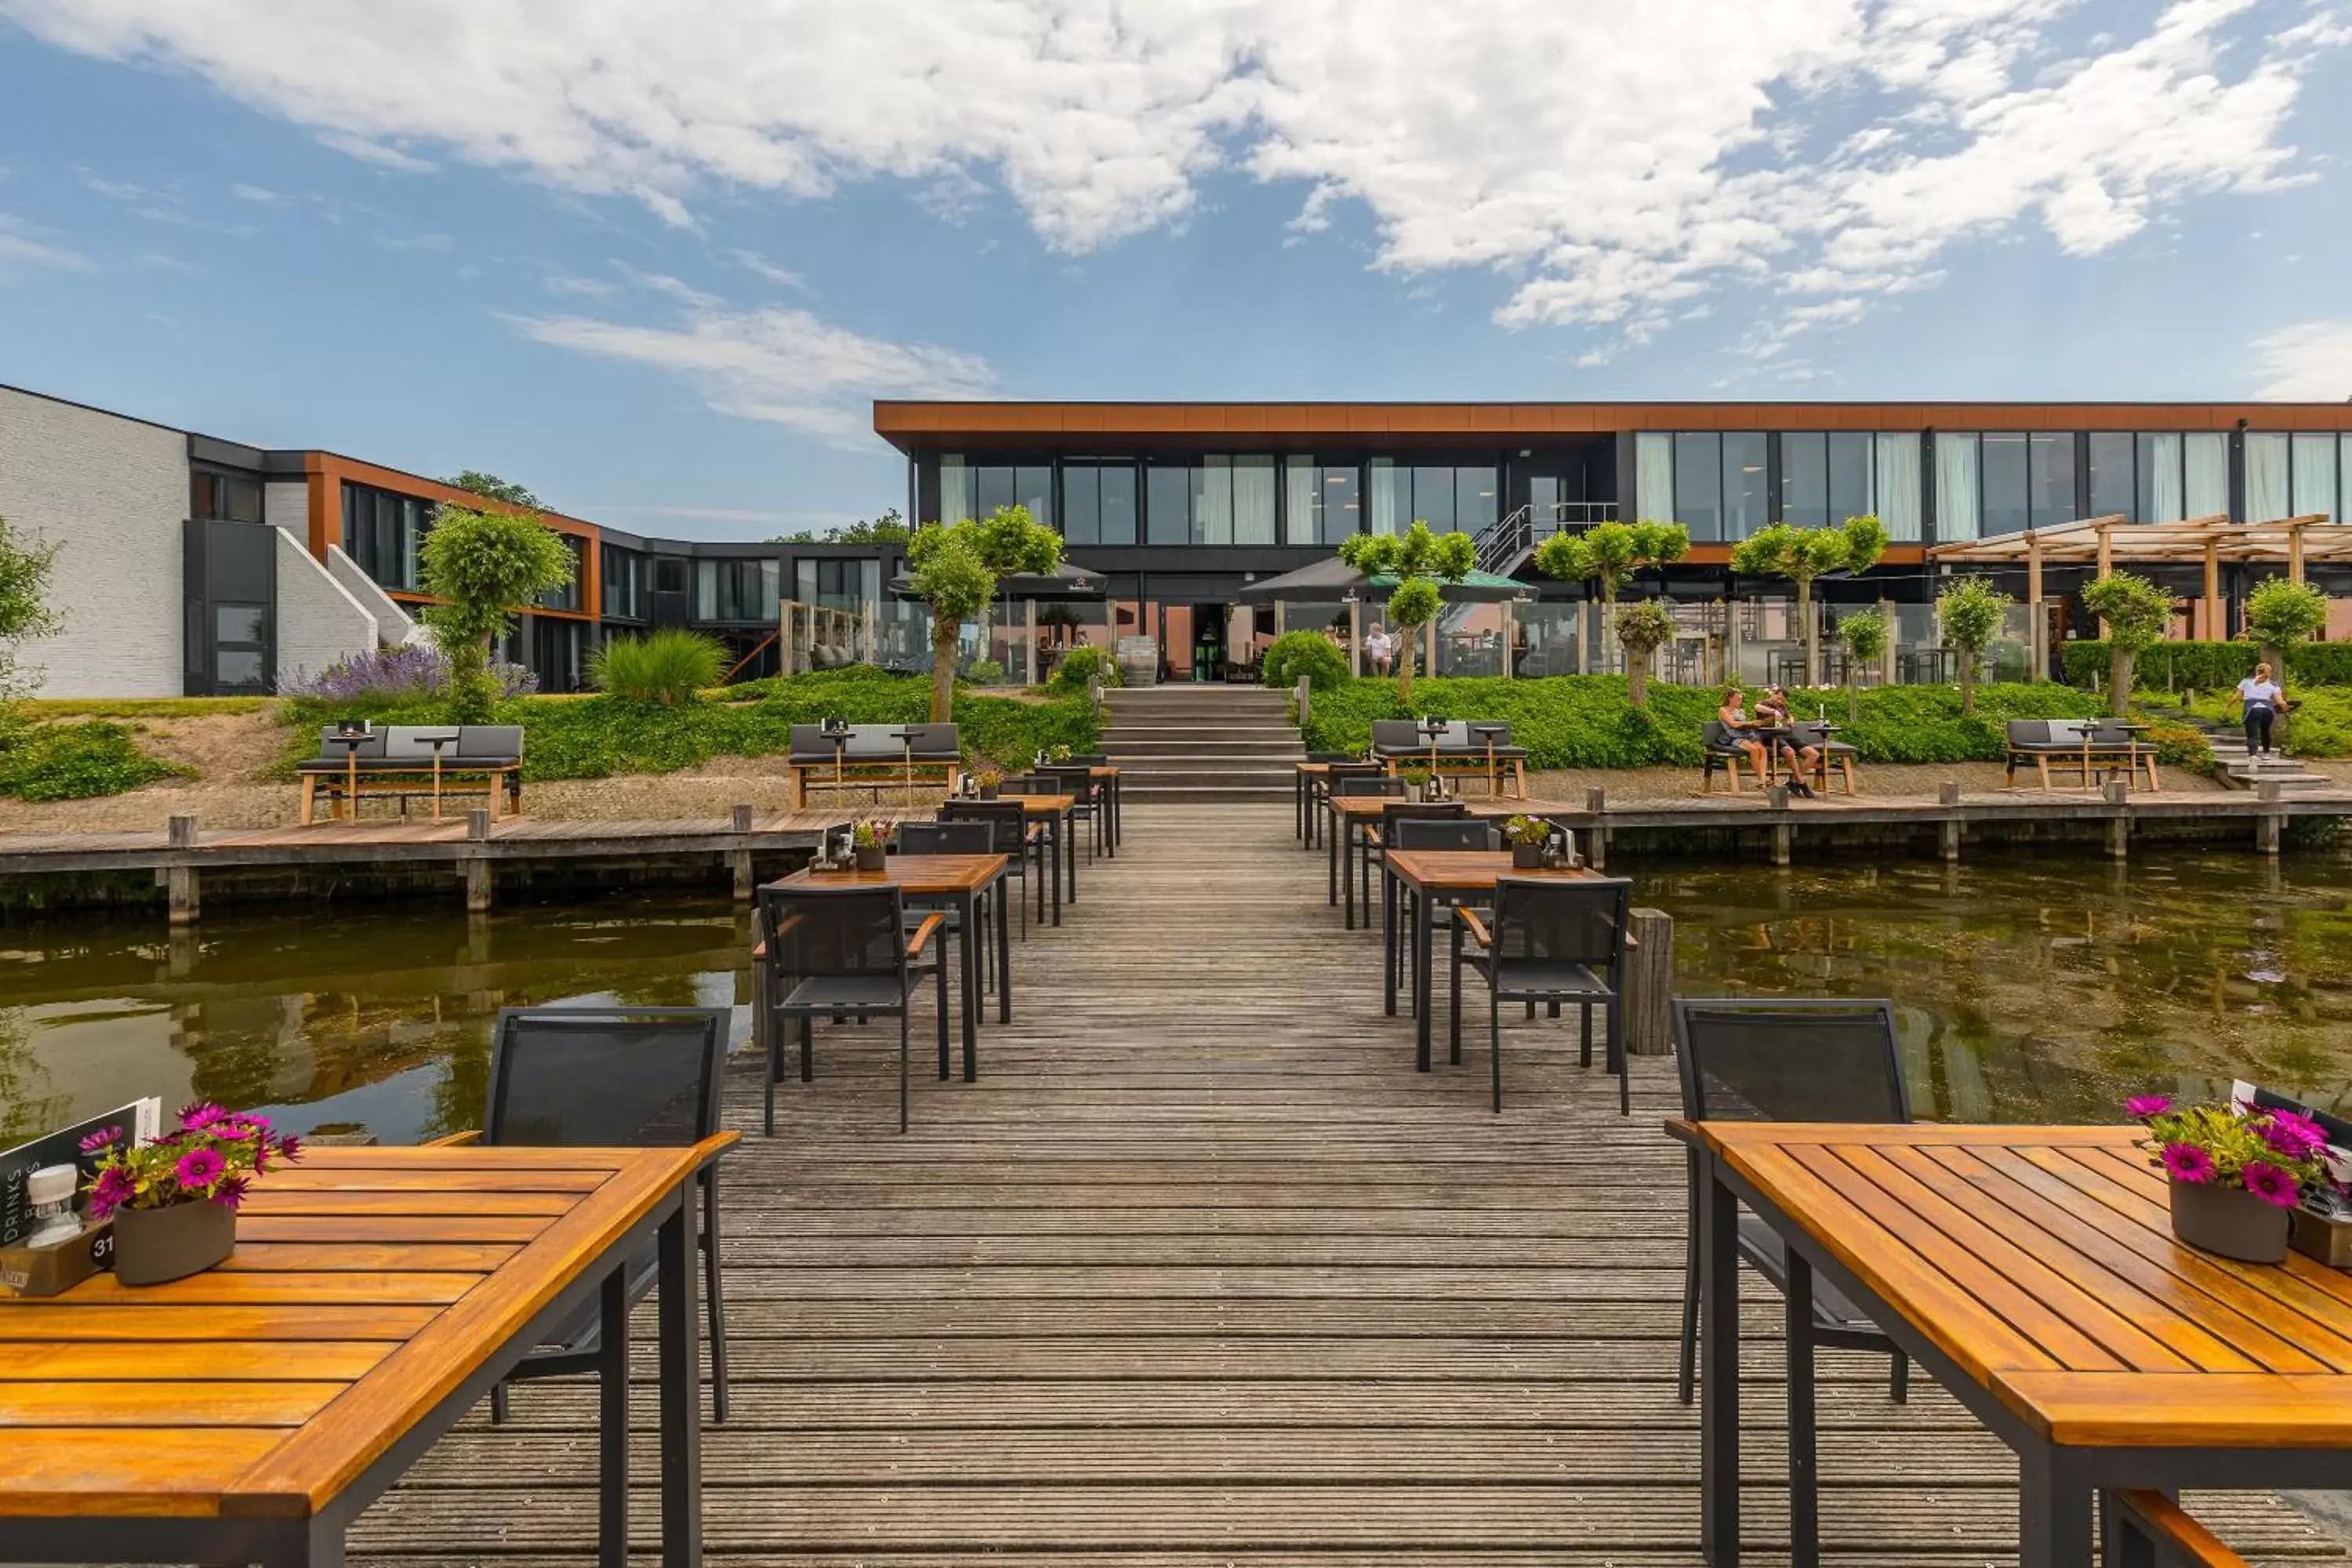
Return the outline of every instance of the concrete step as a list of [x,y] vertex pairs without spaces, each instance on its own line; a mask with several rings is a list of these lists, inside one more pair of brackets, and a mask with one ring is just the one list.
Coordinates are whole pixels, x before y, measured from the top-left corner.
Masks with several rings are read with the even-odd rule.
[[1121,788],[1129,796],[1174,788],[1239,789],[1291,797],[1294,792],[1293,776],[1286,771],[1276,773],[1216,767],[1171,769],[1147,773],[1133,770],[1122,773]]
[[1295,798],[1288,784],[1275,789],[1243,785],[1167,785],[1147,786],[1129,784],[1124,786],[1124,796],[1129,803],[1180,805],[1291,805]]
[[1200,738],[1204,735],[1229,735],[1259,740],[1298,740],[1300,732],[1297,727],[1286,721],[1267,721],[1216,716],[1206,716],[1190,722],[1139,721],[1114,719],[1103,727],[1102,734],[1137,740]]

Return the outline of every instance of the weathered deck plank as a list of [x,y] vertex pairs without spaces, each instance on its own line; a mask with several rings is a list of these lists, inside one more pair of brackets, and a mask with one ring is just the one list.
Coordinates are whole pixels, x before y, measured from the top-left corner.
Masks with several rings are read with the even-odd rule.
[[[707,1534],[716,1563],[930,1568],[978,1560],[1070,1568],[1324,1568],[1368,1561],[1454,1568],[1689,1568],[1697,1563],[1696,1415],[1673,1392],[1683,1236],[1683,1161],[1657,1127],[1676,1102],[1669,1063],[1638,1061],[1635,1115],[1619,1119],[1610,1079],[1577,1068],[1572,1026],[1507,1016],[1507,1111],[1486,1111],[1484,1020],[1472,1006],[1465,1063],[1414,1074],[1409,1024],[1381,1013],[1377,937],[1345,931],[1324,902],[1324,860],[1293,847],[1288,808],[1134,810],[1119,858],[1085,868],[1066,924],[1015,946],[1017,1022],[982,1029],[979,1084],[919,1082],[912,1134],[895,1138],[895,1029],[820,1036],[815,1083],[780,1085],[778,1137],[751,1137],[725,1171],[726,1242],[736,1415],[706,1438]],[[1871,1357],[1822,1357],[1822,1523],[1832,1563],[1952,1568],[2013,1558],[2014,1466],[1954,1401],[1928,1384],[1897,1407]],[[509,1426],[469,1420],[360,1522],[354,1556],[388,1564],[583,1563],[593,1546],[593,1397],[583,1384],[519,1389]],[[1775,1302],[1759,1288],[1748,1305],[1750,1538],[1768,1566],[1783,1531]],[[2305,1561],[2339,1549],[2273,1498],[2199,1499],[2199,1510],[2258,1562]],[[730,1120],[756,1126],[757,1074],[738,1061]],[[638,1479],[654,1479],[650,1401],[637,1401]],[[637,1495],[635,1548],[655,1545],[651,1491]]]

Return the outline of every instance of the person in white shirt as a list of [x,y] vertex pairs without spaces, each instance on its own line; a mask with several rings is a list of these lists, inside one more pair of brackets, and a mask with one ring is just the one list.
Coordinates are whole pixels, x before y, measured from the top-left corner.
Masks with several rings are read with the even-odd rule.
[[2241,681],[2236,689],[2248,755],[2267,755],[2272,753],[2272,731],[2275,716],[2289,710],[2281,687],[2273,680],[2272,667],[2266,662],[2258,663],[2252,677]]
[[1383,677],[1390,675],[1392,657],[1392,645],[1390,636],[1384,628],[1376,626],[1365,638],[1364,650],[1376,675]]

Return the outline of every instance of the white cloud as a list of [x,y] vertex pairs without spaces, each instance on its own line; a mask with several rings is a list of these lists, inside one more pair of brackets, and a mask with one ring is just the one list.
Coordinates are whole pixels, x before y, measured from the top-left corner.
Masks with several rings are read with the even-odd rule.
[[418,158],[396,148],[365,137],[340,132],[331,132],[318,137],[321,144],[362,161],[398,172],[420,174],[434,172],[438,166],[430,161]]
[[2252,345],[2261,381],[2256,395],[2263,398],[2293,401],[2340,402],[2352,398],[2352,319],[2306,322],[2288,327],[2256,340]]
[[281,199],[277,193],[262,187],[242,183],[231,185],[231,195],[236,199],[257,204],[275,204]]
[[2252,0],[2103,0],[2083,43],[2062,47],[2056,26],[2093,8],[2088,0],[1666,0],[1613,6],[1547,0],[702,0],[684,7],[496,0],[0,0],[0,12],[43,38],[96,56],[185,68],[354,155],[407,170],[431,167],[412,147],[519,172],[569,191],[637,200],[671,225],[693,226],[690,201],[748,190],[816,199],[856,179],[891,178],[951,216],[1002,190],[1049,247],[1080,252],[1187,218],[1204,175],[1233,167],[1304,193],[1291,238],[1321,233],[1349,206],[1370,216],[1379,266],[1403,271],[1491,268],[1511,281],[1500,322],[1601,326],[1620,343],[1643,342],[1727,283],[1843,304],[1923,286],[1956,247],[2041,230],[2072,256],[2112,250],[2186,197],[2277,188],[2300,174],[2284,134],[2309,60],[2352,39],[2332,11],[2290,25]]
[[619,284],[602,279],[564,275],[548,277],[544,281],[546,288],[553,293],[599,299],[610,299],[620,293],[622,288]]
[[622,268],[633,283],[677,301],[681,313],[676,324],[653,325],[575,315],[508,318],[520,331],[544,344],[653,367],[680,376],[720,414],[768,421],[850,449],[869,445],[868,402],[877,397],[968,397],[986,395],[993,384],[992,371],[978,357],[930,344],[903,344],[870,338],[793,308],[739,309],[669,277]]
[[0,277],[5,277],[10,263],[50,267],[71,270],[87,270],[89,265],[86,258],[66,247],[33,237],[26,226],[0,212]]
[[758,252],[747,249],[736,249],[730,252],[732,259],[746,269],[770,282],[784,287],[805,290],[808,287],[805,279],[799,274],[772,262]]

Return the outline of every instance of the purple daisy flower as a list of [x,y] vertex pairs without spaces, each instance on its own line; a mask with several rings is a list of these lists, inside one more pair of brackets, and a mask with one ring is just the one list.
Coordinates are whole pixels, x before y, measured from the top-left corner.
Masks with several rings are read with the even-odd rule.
[[90,1193],[89,1214],[91,1219],[103,1219],[129,1202],[135,1194],[136,1180],[121,1167],[110,1166],[100,1173]]
[[212,1127],[223,1121],[227,1114],[218,1104],[208,1102],[194,1102],[181,1109],[177,1115],[181,1129],[187,1131],[202,1131]]
[[2146,1121],[2162,1114],[2170,1109],[2172,1101],[2169,1096],[2159,1094],[2133,1096],[2126,1100],[2125,1109],[2133,1119]]
[[237,1208],[247,1194],[249,1187],[249,1181],[244,1176],[232,1176],[222,1182],[210,1200],[234,1210]]
[[299,1160],[301,1147],[299,1136],[289,1134],[277,1139],[277,1152],[289,1163]]
[[2284,1208],[2295,1206],[2299,1194],[2299,1184],[2294,1176],[2282,1168],[2264,1162],[2249,1162],[2242,1169],[2242,1180],[2246,1191],[2277,1207]]
[[2271,1112],[2267,1123],[2260,1130],[2263,1140],[2273,1151],[2289,1159],[2305,1159],[2315,1155],[2326,1143],[2326,1134],[2316,1122],[2307,1116],[2291,1110],[2280,1110]]
[[2201,1184],[2211,1181],[2215,1172],[2213,1160],[2206,1151],[2193,1144],[2174,1142],[2164,1145],[2159,1152],[2159,1161],[2172,1181],[2188,1184]]
[[80,1140],[79,1147],[82,1153],[94,1153],[110,1146],[122,1137],[123,1129],[118,1125],[94,1132]]
[[183,1155],[173,1167],[175,1179],[183,1189],[208,1188],[226,1173],[226,1163],[220,1152],[208,1148],[195,1148]]

